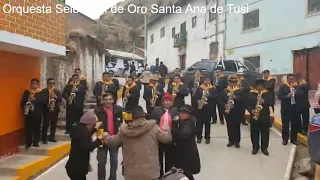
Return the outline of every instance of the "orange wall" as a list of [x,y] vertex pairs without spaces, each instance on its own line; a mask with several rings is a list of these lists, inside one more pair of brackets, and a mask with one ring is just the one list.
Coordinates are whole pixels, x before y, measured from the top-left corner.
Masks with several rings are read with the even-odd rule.
[[[9,32],[15,33],[33,38],[42,41],[60,45],[65,46],[66,42],[66,37],[65,33],[66,29],[66,13],[57,13],[55,9],[58,1],[56,0],[27,0],[29,1],[21,0],[0,0],[0,30],[5,30]],[[3,9],[4,5],[10,3],[11,7],[25,6],[26,7],[40,7],[43,5],[46,7],[52,7],[51,13],[24,13],[22,16],[15,12],[11,13],[4,13],[10,11],[8,7],[4,12]]]
[[20,103],[24,90],[29,88],[30,81],[32,78],[36,78],[40,79],[40,60],[38,57],[34,57],[0,51],[0,81],[3,86],[1,86],[0,91],[0,136],[4,135],[17,130],[21,129],[24,125],[23,112],[20,107]]

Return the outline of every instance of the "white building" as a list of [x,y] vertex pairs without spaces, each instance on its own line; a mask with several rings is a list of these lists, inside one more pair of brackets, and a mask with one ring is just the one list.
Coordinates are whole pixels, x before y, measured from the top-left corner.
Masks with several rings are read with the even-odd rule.
[[[214,7],[220,7],[224,9],[224,0],[189,0],[187,4],[181,5],[182,13],[161,14],[153,18],[149,19],[147,30],[148,39],[147,46],[147,63],[150,65],[156,64],[156,59],[159,58],[159,62],[163,61],[170,71],[178,67],[184,69],[190,66],[201,59],[209,59],[216,60],[221,57],[225,57],[224,53],[225,51],[225,17],[225,11],[218,13],[214,13]],[[185,13],[188,7],[192,7],[194,11]],[[201,12],[201,7],[205,7],[205,10]]]

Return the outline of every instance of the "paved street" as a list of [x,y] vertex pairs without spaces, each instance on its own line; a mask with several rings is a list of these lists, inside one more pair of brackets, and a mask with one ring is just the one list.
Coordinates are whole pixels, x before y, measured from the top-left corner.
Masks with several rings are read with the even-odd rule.
[[[207,145],[203,143],[198,146],[201,158],[201,162],[202,168],[200,173],[194,177],[199,180],[209,180],[213,179],[222,180],[229,180],[233,179],[242,180],[283,180],[286,170],[291,150],[291,145],[285,146],[281,146],[281,137],[275,131],[271,130],[270,146],[269,148],[270,156],[267,157],[260,153],[255,156],[251,155],[251,144],[249,130],[247,126],[242,126],[242,133],[241,148],[239,149],[226,147],[227,141],[227,136],[226,125],[217,124],[211,126],[212,132],[211,130],[212,137],[211,144]],[[66,158],[37,178],[36,180],[63,180],[68,179],[64,167],[68,158]],[[94,171],[88,174],[88,179],[92,180],[97,178],[97,170],[96,151],[91,154],[91,161]],[[121,174],[121,166],[119,166],[118,175],[118,180],[125,180]],[[121,163],[122,157],[121,153],[119,153],[119,164]],[[141,100],[140,105],[144,106],[145,102]],[[190,102],[189,97],[187,102]],[[107,165],[107,170],[110,168]]]

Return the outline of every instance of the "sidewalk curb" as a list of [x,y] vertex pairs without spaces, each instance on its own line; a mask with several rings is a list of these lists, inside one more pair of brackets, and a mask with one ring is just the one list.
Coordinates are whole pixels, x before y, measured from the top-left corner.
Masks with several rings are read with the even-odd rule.
[[36,176],[48,169],[57,162],[66,156],[69,152],[71,147],[71,143],[66,143],[64,144],[55,146],[47,150],[47,156],[41,159],[22,166],[16,168],[16,176],[11,179],[12,180],[25,180]]

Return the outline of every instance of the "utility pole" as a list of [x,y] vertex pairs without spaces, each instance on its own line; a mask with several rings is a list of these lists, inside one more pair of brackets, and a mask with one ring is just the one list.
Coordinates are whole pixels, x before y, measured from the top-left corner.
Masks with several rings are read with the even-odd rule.
[[148,43],[147,39],[148,35],[147,37],[147,19],[148,15],[146,14],[144,14],[144,63],[146,66],[147,62],[147,41]]

